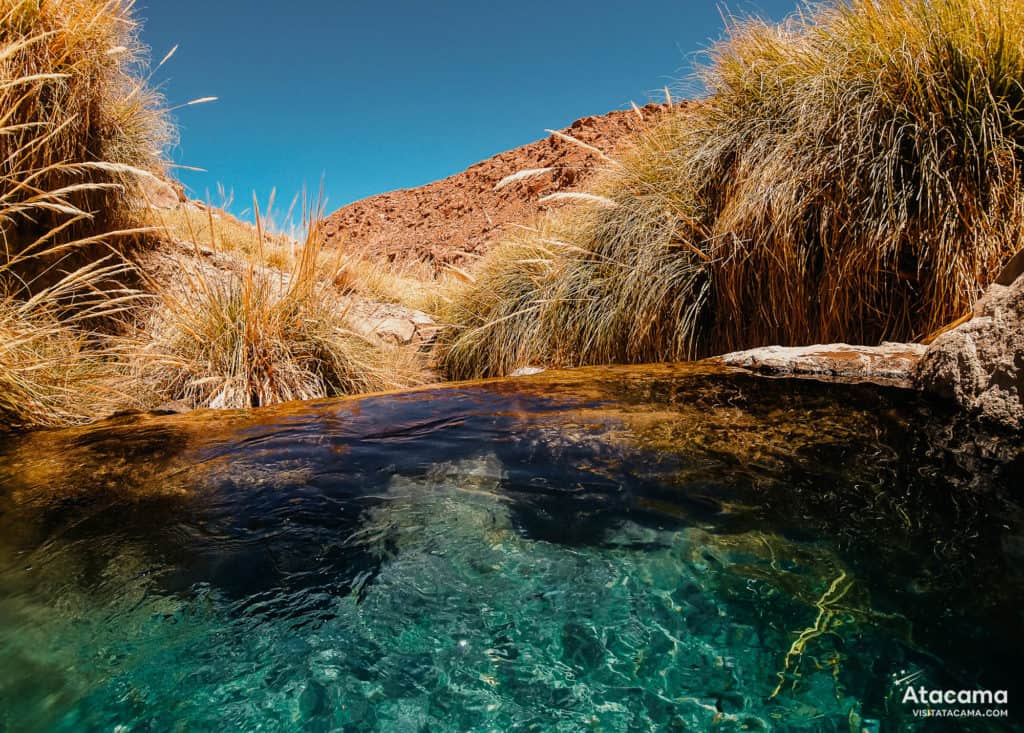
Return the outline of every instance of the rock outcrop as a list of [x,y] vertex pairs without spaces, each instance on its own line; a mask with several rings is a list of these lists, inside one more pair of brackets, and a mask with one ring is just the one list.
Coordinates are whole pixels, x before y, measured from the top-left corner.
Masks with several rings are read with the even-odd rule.
[[363,335],[375,337],[398,346],[412,346],[423,351],[429,350],[440,328],[427,313],[394,303],[386,303],[354,294],[350,294],[342,298],[347,319],[352,328]]
[[834,344],[793,347],[770,346],[727,354],[713,359],[727,366],[738,367],[759,373],[780,376],[805,377],[846,382],[868,382],[888,386],[913,387],[919,362],[927,348],[921,344],[884,343],[879,346],[856,346],[845,344]]
[[460,265],[476,257],[511,224],[524,224],[554,203],[539,200],[550,194],[576,190],[606,162],[602,154],[612,154],[626,138],[658,119],[669,106],[651,104],[642,108],[582,118],[557,134],[499,154],[448,178],[416,188],[387,192],[350,204],[330,215],[324,222],[325,243],[381,261],[427,261],[439,269],[447,265]]
[[1024,429],[1024,277],[1018,277],[1009,285],[994,284],[976,305],[973,316],[969,321],[938,337],[928,348],[921,362],[917,382],[924,391],[955,401],[961,408],[983,420],[1018,429]]

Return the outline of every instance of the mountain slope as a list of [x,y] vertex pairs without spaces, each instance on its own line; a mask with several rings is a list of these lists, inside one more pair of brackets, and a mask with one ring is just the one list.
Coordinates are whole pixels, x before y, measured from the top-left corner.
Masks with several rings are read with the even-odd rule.
[[[602,156],[556,134],[499,154],[450,177],[420,187],[384,193],[351,204],[330,215],[323,226],[327,243],[379,260],[396,262],[425,261],[439,268],[447,264],[459,265],[476,257],[511,224],[526,224],[548,205],[537,200],[549,194],[574,190],[603,164]],[[667,106],[650,104],[642,108],[580,118],[561,133],[609,154],[628,136],[656,118]],[[504,179],[522,171],[543,171],[500,185]]]

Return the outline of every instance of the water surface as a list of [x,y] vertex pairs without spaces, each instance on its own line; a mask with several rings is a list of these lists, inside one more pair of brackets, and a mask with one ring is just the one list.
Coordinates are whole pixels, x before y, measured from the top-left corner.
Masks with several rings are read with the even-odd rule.
[[[969,431],[938,409],[898,390],[758,378],[700,366],[571,371],[356,400],[295,404],[269,410],[119,417],[89,428],[31,434],[0,445],[0,731],[245,730],[288,731],[810,731],[1021,730],[1011,704],[1021,696],[1023,524],[1019,490],[1024,472],[1019,440]],[[1011,718],[921,723],[901,700],[904,678],[927,687],[1009,689]]]

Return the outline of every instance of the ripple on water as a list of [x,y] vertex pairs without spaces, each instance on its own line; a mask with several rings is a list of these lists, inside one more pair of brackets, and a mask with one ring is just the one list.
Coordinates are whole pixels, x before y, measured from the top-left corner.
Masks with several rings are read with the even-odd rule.
[[[210,417],[125,419],[97,431],[41,434],[6,447],[0,470],[0,729],[28,730],[661,731],[851,731],[861,718],[881,719],[885,730],[916,730],[908,712],[893,703],[892,675],[920,673],[919,685],[1005,681],[1021,651],[1018,573],[1012,569],[1020,535],[1020,507],[998,495],[1015,458],[994,460],[913,431],[916,409],[896,393],[847,392],[664,370],[651,373],[612,372],[596,382],[557,375],[533,388],[500,384],[423,397],[309,406],[307,411]],[[139,464],[131,440],[153,452],[153,462]],[[982,542],[981,527],[1000,532],[998,541]]]

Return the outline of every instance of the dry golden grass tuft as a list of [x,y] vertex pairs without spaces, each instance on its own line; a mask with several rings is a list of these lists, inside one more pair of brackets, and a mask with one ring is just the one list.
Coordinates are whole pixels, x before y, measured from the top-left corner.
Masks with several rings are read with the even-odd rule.
[[251,223],[241,220],[227,212],[226,207],[189,203],[170,210],[153,209],[146,214],[147,222],[162,236],[182,242],[202,246],[247,260],[251,259],[262,252],[263,265],[284,271],[291,271],[299,260],[304,245],[292,236],[264,226],[262,233]]
[[853,0],[830,5],[809,5],[778,27],[754,20],[733,23],[702,72],[708,98],[668,115],[609,167],[588,194],[483,262],[474,282],[458,288],[444,314],[450,326],[439,341],[438,360],[453,377],[496,375],[529,361],[568,365],[686,359],[761,345],[846,341],[917,340],[965,313],[1024,238],[1024,4],[982,0]]
[[540,294],[548,291],[562,271],[561,263],[552,245],[543,243],[544,237],[538,232],[524,234],[517,240],[511,240],[489,252],[475,269],[475,275],[450,283],[445,297],[439,298],[434,311],[445,327],[440,331],[435,349],[439,364],[447,373],[464,378],[504,375],[529,364],[552,363],[548,335],[544,333],[542,313],[546,304],[540,300]]
[[181,262],[181,282],[154,284],[157,297],[139,347],[132,356],[135,373],[145,389],[166,399],[186,401],[192,407],[258,407],[287,401],[385,390],[410,386],[422,380],[421,367],[415,353],[363,336],[348,327],[337,289],[324,272],[337,269],[324,263],[320,233],[314,224],[286,272],[266,268],[265,235],[258,222],[254,247],[240,272],[204,267],[199,260]]
[[[167,211],[139,210],[142,178],[163,173],[161,154],[173,132],[159,96],[147,84],[145,49],[139,44],[132,0],[0,0],[0,377],[0,429],[41,427],[86,422],[118,410],[186,399],[193,406],[243,407],[297,399],[401,387],[421,381],[423,369],[413,350],[393,348],[349,330],[335,281],[344,267],[323,257],[313,235],[304,244],[288,234],[267,233],[263,216],[254,227],[217,210],[186,205]],[[219,269],[200,256],[181,260],[181,283],[163,283],[129,268],[121,257],[127,242],[159,243],[170,238],[231,255],[230,267]],[[153,290],[144,296],[121,285],[141,277]],[[385,288],[382,276],[360,287]]]
[[[261,214],[261,228],[237,218],[221,207],[190,203],[171,210],[151,210],[147,215],[148,222],[160,235],[182,243],[194,245],[285,273],[292,273],[299,267],[308,248],[305,226],[292,226],[290,214],[283,217],[278,225],[266,224],[266,214]],[[330,253],[322,252],[318,259],[318,277],[332,282],[341,294],[356,294],[384,303],[396,303],[413,309],[432,312],[451,278],[446,275],[437,276],[430,264],[423,262],[394,263],[377,261],[335,246]],[[273,206],[272,198],[268,208]]]
[[333,276],[335,284],[347,292],[355,293],[385,303],[394,303],[430,314],[434,313],[441,307],[440,301],[453,279],[450,275],[443,273],[438,275],[431,263],[409,261],[401,263],[383,262],[372,260],[357,254],[344,254],[337,262]]
[[2,133],[0,137],[0,205],[3,209],[0,225],[5,263],[30,254],[39,256],[41,249],[50,249],[50,259],[80,244],[75,240],[100,236],[113,241],[118,230],[131,229],[134,222],[127,203],[140,177],[162,170],[162,152],[173,133],[159,96],[148,86],[141,66],[146,52],[139,42],[130,0],[0,0],[0,102]]
[[120,343],[94,331],[98,320],[116,318],[137,296],[116,285],[127,273],[114,252],[129,238],[140,233],[127,203],[140,177],[161,169],[161,152],[171,133],[160,99],[147,85],[140,66],[145,54],[137,39],[131,2],[112,0],[0,0],[0,337],[0,429],[49,426],[87,421],[132,404],[119,363]]
[[[124,341],[90,329],[88,325],[93,318],[115,316],[135,300],[136,294],[129,292],[95,294],[94,283],[125,275],[124,266],[99,261],[72,273],[26,300],[8,296],[0,297],[0,430],[47,427],[85,423],[123,409],[141,406],[122,367]],[[75,315],[69,316],[66,311],[73,302]]]

